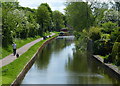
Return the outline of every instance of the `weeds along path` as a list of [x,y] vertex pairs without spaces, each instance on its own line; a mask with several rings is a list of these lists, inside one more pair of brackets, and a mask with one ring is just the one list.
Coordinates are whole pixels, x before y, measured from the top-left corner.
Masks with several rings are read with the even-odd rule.
[[[26,52],[29,48],[38,42],[44,39],[42,38],[38,38],[40,39],[37,39],[21,47],[22,48],[17,49],[16,54],[17,52],[20,56],[21,55]],[[15,56],[12,54],[9,55],[4,58],[0,60],[0,67],[4,66],[12,62],[16,59],[17,59],[16,56]],[[55,33],[52,33],[51,36],[55,35]],[[3,53],[4,53],[4,52],[3,51]]]

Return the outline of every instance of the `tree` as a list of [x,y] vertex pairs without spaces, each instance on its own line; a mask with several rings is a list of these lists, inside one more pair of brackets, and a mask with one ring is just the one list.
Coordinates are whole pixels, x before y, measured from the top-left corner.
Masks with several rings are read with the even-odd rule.
[[117,26],[117,24],[115,23],[113,23],[109,21],[110,22],[103,23],[102,26],[103,27],[102,32],[104,33],[111,34],[111,31],[112,33]]
[[52,21],[53,23],[52,15],[52,11],[50,7],[47,3],[42,3],[41,6],[46,6],[50,14],[51,19],[48,27],[48,31],[51,31],[52,27]]
[[56,31],[60,31],[60,29],[64,27],[64,19],[63,21],[64,15],[62,13],[57,10],[55,11],[53,11],[53,22],[54,30]]
[[118,11],[114,10],[106,10],[104,13],[104,15],[102,19],[101,20],[101,21],[108,22],[110,21],[114,23],[118,22],[119,20],[120,14],[119,16],[120,13]]
[[44,34],[42,33],[47,31],[50,24],[51,16],[50,18],[50,13],[47,7],[43,5],[40,5],[37,10],[37,21],[39,24],[40,25],[39,32],[40,35],[42,35]]
[[81,31],[86,28],[87,30],[93,23],[93,17],[92,12],[88,4],[89,3],[81,2],[70,2],[72,3],[68,3],[66,9],[65,9],[68,22],[68,24],[72,26],[75,30],[80,31]]
[[14,15],[12,15],[13,10],[17,8],[18,6],[18,2],[2,2],[2,45],[5,46],[9,44],[10,43],[12,43],[13,39],[13,34],[15,34],[13,31],[14,27],[15,29],[16,23],[14,20]]
[[[119,14],[117,15],[120,15],[120,6],[120,2],[115,2],[116,6],[116,10],[117,10]],[[118,24],[120,27],[120,16],[118,18]]]
[[109,5],[108,3],[102,3],[97,1],[93,1],[92,3],[91,1],[90,8],[92,9],[92,13],[94,17],[94,21],[95,19],[94,24],[96,26],[100,26],[102,22],[103,23],[104,23],[103,19],[104,15],[104,13],[107,9],[108,11]]
[[18,7],[19,4],[17,2],[13,2],[7,3],[9,2],[3,2],[2,5],[2,37],[3,35],[2,39],[3,47],[8,47],[6,46],[10,44],[14,41],[15,41],[16,38],[20,38],[24,39],[30,37],[36,37],[34,36],[38,35],[38,30],[39,26],[36,21],[36,17],[35,13],[36,11],[35,9],[31,9],[27,7],[28,8],[22,7]]
[[120,2],[115,2],[117,12],[118,11],[120,11]]

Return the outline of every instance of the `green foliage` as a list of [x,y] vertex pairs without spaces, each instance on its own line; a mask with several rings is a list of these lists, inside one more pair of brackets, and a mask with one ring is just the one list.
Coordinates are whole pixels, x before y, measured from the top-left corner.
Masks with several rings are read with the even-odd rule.
[[14,2],[16,1],[11,2],[13,1],[9,2],[4,2],[6,1],[2,2],[2,7],[3,7],[9,10],[12,9],[14,9],[18,7],[19,6],[19,2]]
[[[52,28],[55,27],[53,22],[52,10],[51,9],[47,3],[43,3],[39,6],[37,10],[36,9],[32,9],[27,7],[23,7],[19,6],[19,3],[17,2],[2,2],[2,43],[3,47],[7,47],[10,43],[11,45],[13,41],[17,38],[23,39],[27,39],[29,37],[34,37],[38,35],[44,35],[44,32],[50,31],[55,29]],[[58,23],[57,27],[60,27],[57,29],[61,29],[64,25],[64,22],[62,16],[63,18],[63,16],[62,12],[56,19],[57,19],[59,23]]]
[[12,3],[7,2],[3,2],[2,5],[3,5],[2,8],[3,9],[2,12],[3,13],[2,18],[2,23],[3,21],[2,28],[3,35],[2,39],[3,43],[2,41],[4,47],[8,47],[6,46],[10,44],[14,41],[15,38],[22,38],[24,39],[28,37],[36,37],[34,36],[38,35],[38,30],[39,26],[36,22],[36,21],[35,17],[36,18],[34,14],[35,12],[36,11],[29,8],[24,8],[18,7],[18,3],[14,2],[13,3],[11,2]]
[[101,40],[105,42],[105,43],[109,41],[110,39],[110,34],[102,34],[101,36]]
[[57,10],[53,11],[53,26],[55,31],[60,31],[60,29],[64,27],[64,19],[63,21],[64,15],[62,13]]
[[116,42],[120,42],[120,35],[119,35],[116,40]]
[[[120,19],[119,3],[111,3],[113,2],[107,3],[102,3],[95,1],[94,1],[89,4],[85,2],[74,2],[66,3],[66,6],[68,7],[65,8],[67,20],[67,23],[70,28],[74,29],[74,34],[77,39],[76,43],[76,47],[81,50],[86,50],[87,42],[92,39],[94,47],[93,45],[94,53],[92,54],[98,54],[104,56],[105,56],[108,61],[112,62],[111,60],[111,52],[115,54],[112,57],[113,57],[117,64],[119,64],[120,62],[118,58],[120,57],[119,54],[120,51],[118,50],[120,45],[114,42],[119,42],[120,38],[120,24],[119,17]],[[94,27],[90,27],[93,26],[94,24]],[[116,48],[116,52],[115,50]],[[117,52],[117,56],[116,54]],[[92,44],[92,41],[91,42]]]
[[88,4],[84,2],[70,2],[72,3],[68,3],[66,9],[65,8],[66,12],[67,20],[69,25],[73,27],[76,31],[81,31],[85,28],[89,29],[88,28],[93,24],[93,19],[94,21],[93,17],[92,12]]
[[76,38],[78,39],[80,36],[80,32],[74,31],[73,33]]
[[89,36],[93,41],[98,40],[101,38],[101,28],[95,27],[93,27],[89,29]]
[[119,38],[120,32],[120,27],[116,27],[118,28],[114,28],[114,30],[111,34],[111,39],[114,43],[117,39],[118,36]]
[[102,23],[103,25],[103,23],[111,21],[111,22],[116,23],[117,22],[120,27],[120,20],[119,22],[120,12],[118,11],[119,7],[119,2],[117,3],[110,2],[106,3],[102,2],[104,3],[100,2],[94,1],[91,3],[92,14],[93,13],[95,21],[94,24],[96,26],[101,26]]
[[120,65],[120,42],[115,42],[112,50],[112,54],[111,52],[113,62],[117,65]]
[[111,9],[110,10],[106,10],[104,13],[104,17],[103,17],[102,21],[106,22],[110,22],[108,21],[114,22],[114,23],[118,21],[118,25],[119,24],[119,20],[120,14],[119,16],[120,13],[118,11]]
[[76,43],[76,47],[78,50],[85,51],[87,47],[88,37],[88,31],[85,29],[83,29],[82,32],[74,31],[74,34],[76,38],[77,39],[75,43]]
[[50,13],[50,14],[52,18],[52,11],[50,7],[47,3],[42,3],[41,6],[43,6],[47,7],[47,8]]
[[39,30],[39,34],[43,34],[42,35],[44,34],[42,33],[47,31],[50,24],[51,18],[50,13],[48,9],[49,8],[44,5],[40,5],[37,10],[37,22],[38,22],[40,26]]
[[95,20],[94,25],[96,26],[100,26],[103,21],[104,20],[102,20],[104,16],[104,12],[108,9],[102,8],[95,8],[94,13],[93,11]]
[[111,34],[112,31],[113,33],[113,29],[117,27],[117,24],[115,23],[113,23],[109,21],[110,22],[103,23],[102,26],[103,27],[102,32],[105,33]]
[[94,43],[94,48],[93,46],[94,52],[94,54],[105,56],[110,54],[112,50],[112,43],[108,41],[107,43],[105,40],[96,40]]

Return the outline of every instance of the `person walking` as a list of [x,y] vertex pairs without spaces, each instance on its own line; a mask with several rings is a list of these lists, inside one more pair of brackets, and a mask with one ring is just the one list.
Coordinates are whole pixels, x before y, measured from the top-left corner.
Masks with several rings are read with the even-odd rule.
[[16,46],[18,46],[14,43],[12,44],[13,48],[13,54],[15,57],[16,53]]

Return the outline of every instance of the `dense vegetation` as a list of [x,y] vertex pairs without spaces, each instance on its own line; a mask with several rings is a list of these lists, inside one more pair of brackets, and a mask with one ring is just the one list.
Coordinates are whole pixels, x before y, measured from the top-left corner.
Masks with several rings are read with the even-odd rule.
[[[45,34],[45,32],[56,31],[58,31],[65,26],[64,23],[64,16],[61,12],[57,11],[52,11],[48,4],[47,3],[43,3],[37,8],[39,9],[31,9],[27,7],[21,7],[19,4],[19,2],[2,2],[2,35],[3,35],[2,39],[2,43],[3,47],[8,47],[9,44],[13,44],[11,43],[13,42],[17,39],[26,39],[30,37],[35,37],[39,35],[40,36],[44,36]],[[60,16],[60,18],[55,19],[56,16]],[[59,24],[56,23],[60,22],[59,23]]]
[[36,39],[40,37],[41,37],[45,36],[49,34],[49,32],[54,31],[58,31],[62,28],[65,27],[65,16],[60,12],[56,10],[57,11],[52,11],[48,4],[47,3],[43,3],[39,5],[38,9],[32,9],[27,7],[23,7],[19,5],[19,2],[3,2],[1,3],[2,5],[2,50],[4,53],[2,54],[2,58],[0,58],[1,59],[8,55],[12,53],[12,47],[11,45],[14,41],[17,45],[17,48],[19,48],[26,44],[27,43]]
[[74,29],[74,33],[78,41],[77,42],[77,48],[80,49],[85,49],[83,46],[87,44],[91,39],[93,43],[93,52],[94,54],[98,54],[107,57],[105,58],[106,62],[111,62],[117,65],[120,65],[120,14],[120,3],[118,2],[114,2],[102,3],[94,1],[91,2],[70,2],[66,3],[65,14],[65,15],[58,11],[52,11],[50,7],[47,3],[43,3],[37,8],[39,9],[31,9],[27,7],[21,7],[18,2],[2,2],[2,43],[3,49],[8,49],[9,45],[11,46],[12,43],[16,41],[16,39],[26,39],[30,37],[42,36],[46,36],[45,35],[46,32],[55,31],[60,31],[60,29],[67,26],[68,28],[73,29]]
[[103,3],[97,2],[91,1],[93,2],[74,2],[66,3],[66,14],[68,22],[69,28],[70,28],[74,29],[74,33],[77,39],[77,48],[82,50],[86,50],[87,48],[87,43],[88,45],[90,41],[92,42],[93,50],[93,54],[101,55],[105,57],[105,62],[109,62],[118,65],[120,65],[120,4],[119,2],[115,2]]

